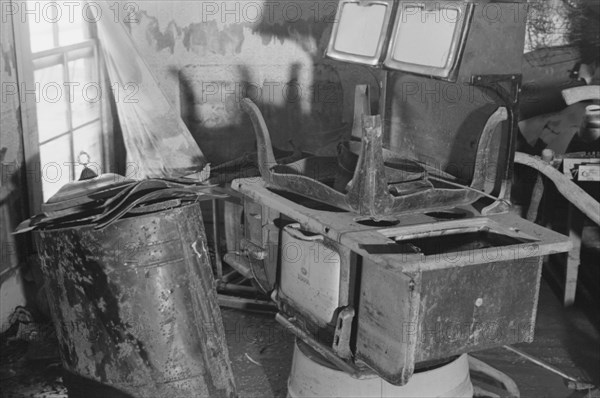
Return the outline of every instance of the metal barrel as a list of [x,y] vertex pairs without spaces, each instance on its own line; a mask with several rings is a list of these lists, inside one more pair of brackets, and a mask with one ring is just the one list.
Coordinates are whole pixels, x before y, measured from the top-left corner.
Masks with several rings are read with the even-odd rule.
[[90,225],[35,232],[50,307],[59,342],[62,364],[67,371],[88,380],[93,384],[101,383],[133,397],[163,398],[216,397],[237,397],[207,248],[200,207],[194,204],[148,214],[122,219],[101,230],[96,230]]

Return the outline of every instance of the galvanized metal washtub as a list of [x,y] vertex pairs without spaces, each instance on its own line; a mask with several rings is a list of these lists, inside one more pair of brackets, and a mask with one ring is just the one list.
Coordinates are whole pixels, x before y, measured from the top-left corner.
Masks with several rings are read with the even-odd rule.
[[56,329],[63,367],[70,373],[111,387],[133,397],[163,398],[186,397],[235,397],[236,393],[220,311],[218,307],[199,204],[193,204],[167,210],[121,219],[101,230],[95,230],[92,225],[37,231],[35,235],[52,315]]
[[473,387],[470,377],[467,355],[463,354],[440,366],[415,372],[409,382],[401,387],[390,384],[375,374],[354,378],[350,375],[336,368],[301,340],[296,340],[291,371],[288,381],[288,393],[287,398],[304,398],[349,397],[356,398],[360,397],[381,398],[416,398],[423,397],[473,398]]

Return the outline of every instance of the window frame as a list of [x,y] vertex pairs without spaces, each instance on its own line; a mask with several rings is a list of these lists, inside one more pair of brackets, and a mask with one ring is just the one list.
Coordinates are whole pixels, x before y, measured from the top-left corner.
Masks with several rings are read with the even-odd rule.
[[[42,145],[69,134],[71,161],[75,161],[77,154],[74,153],[73,138],[73,131],[96,122],[100,121],[102,159],[91,159],[102,165],[102,173],[111,170],[114,163],[113,154],[113,122],[111,112],[109,89],[110,85],[107,78],[100,46],[98,41],[94,24],[88,23],[90,38],[82,42],[32,53],[28,20],[15,13],[12,17],[15,42],[17,79],[20,107],[20,112],[23,135],[24,166],[26,178],[30,215],[39,213],[44,200],[43,195],[43,181],[40,149]],[[87,57],[84,56],[69,58],[69,53],[87,49],[93,51],[92,57],[96,61],[95,73],[101,92],[99,112],[99,117],[74,128],[72,124],[72,103],[69,97],[69,90],[64,90],[67,96],[68,131],[56,135],[42,143],[39,142],[36,95],[34,91],[36,86],[34,75],[36,70],[40,68],[40,59],[52,56],[61,57],[60,61],[42,65],[46,67],[56,65],[63,65],[63,80],[68,83],[68,62]],[[75,167],[71,165],[69,181],[76,180]],[[57,38],[58,24],[53,24],[53,31],[54,43],[57,44]],[[36,69],[36,60],[38,64]]]

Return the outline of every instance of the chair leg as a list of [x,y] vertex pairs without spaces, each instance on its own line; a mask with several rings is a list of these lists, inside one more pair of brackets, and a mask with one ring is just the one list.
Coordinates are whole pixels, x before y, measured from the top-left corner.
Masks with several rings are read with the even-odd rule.
[[[535,222],[537,221],[539,207],[544,193],[544,180],[542,175],[538,173],[534,187],[532,193],[530,204],[527,213],[526,217],[528,221]],[[553,160],[554,156],[554,152],[549,149],[544,149],[542,152],[541,159],[545,162],[549,164]]]
[[570,203],[568,216],[569,238],[573,245],[572,249],[568,252],[566,268],[565,286],[564,293],[564,306],[574,305],[576,292],[578,276],[578,271],[580,263],[581,241],[583,229],[583,218],[579,211]]

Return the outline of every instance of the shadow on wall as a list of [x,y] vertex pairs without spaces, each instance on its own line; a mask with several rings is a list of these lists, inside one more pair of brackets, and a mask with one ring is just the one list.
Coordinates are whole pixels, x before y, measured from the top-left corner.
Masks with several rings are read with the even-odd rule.
[[[263,113],[275,147],[284,150],[300,149],[305,152],[321,155],[335,155],[337,143],[343,138],[350,135],[351,106],[355,84],[376,83],[376,76],[364,67],[349,65],[325,59],[323,55],[331,32],[331,24],[328,20],[302,19],[294,22],[284,21],[268,21],[264,19],[252,27],[251,34],[261,35],[262,46],[256,49],[257,54],[266,46],[290,44],[289,48],[300,48],[308,62],[287,63],[285,57],[276,59],[265,59],[263,64],[236,63],[213,65],[194,64],[183,67],[179,72],[181,115],[210,163],[217,165],[256,151],[255,136],[249,119],[238,106],[241,99],[247,97],[253,100]],[[239,34],[239,25],[232,24],[222,27]],[[271,79],[275,75],[286,77],[277,81]],[[197,40],[201,47],[203,42],[200,36]]]
[[[222,67],[194,65],[183,68],[180,74],[182,117],[209,161],[215,165],[256,151],[254,131],[248,117],[244,114],[239,105],[241,99],[247,97],[257,103],[265,118],[275,147],[286,150],[297,148],[307,152],[323,155],[334,155],[336,145],[349,131],[348,125],[343,123],[343,89],[336,70],[331,65],[321,64],[308,65],[294,64],[289,67],[289,80],[282,83],[258,80],[252,77],[251,68],[245,65],[234,65]],[[309,67],[314,68],[314,83],[308,87],[301,84],[299,77],[300,69]],[[310,110],[304,109],[306,95],[310,96]]]
[[[38,320],[50,317],[45,292],[42,288],[43,283],[41,272],[35,255],[30,255],[34,249],[30,234],[12,235],[17,225],[27,217],[26,215],[29,210],[26,205],[27,201],[25,176],[32,174],[23,167],[23,163],[13,162],[4,162],[5,148],[2,148],[0,159],[2,182],[0,186],[0,240],[1,244],[0,257],[0,330],[5,333],[17,319],[12,316],[16,308],[20,306],[26,306]],[[34,163],[30,158],[30,164]]]

